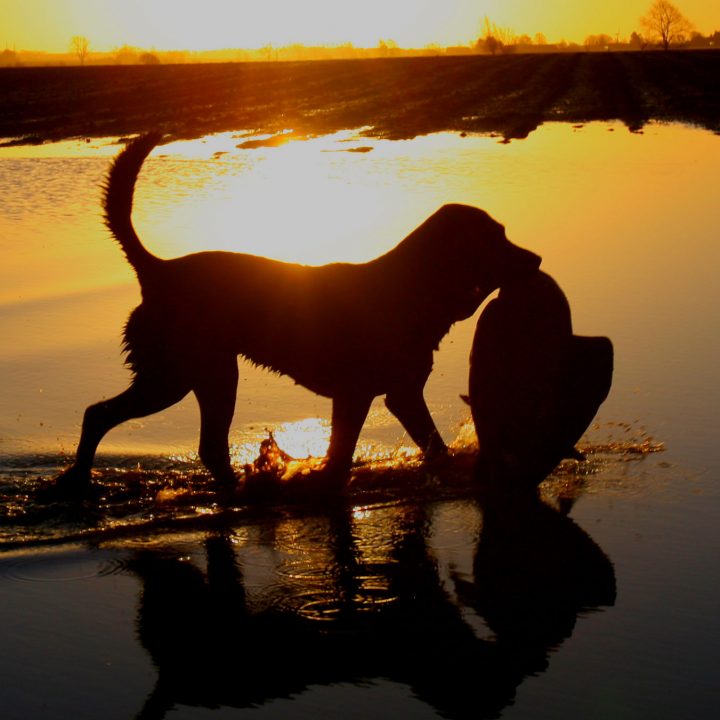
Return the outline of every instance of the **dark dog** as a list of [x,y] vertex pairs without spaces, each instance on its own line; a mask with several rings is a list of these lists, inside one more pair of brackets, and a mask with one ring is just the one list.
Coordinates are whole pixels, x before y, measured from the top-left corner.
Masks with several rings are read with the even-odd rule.
[[473,343],[469,384],[471,410],[480,445],[478,472],[486,478],[500,477],[517,479],[532,485],[537,484],[565,457],[581,457],[574,447],[609,393],[613,370],[613,347],[609,339],[602,337],[582,337],[573,335],[570,308],[565,296],[555,281],[545,273],[539,272],[522,281],[507,284],[481,314]]
[[161,138],[155,133],[135,139],[114,161],[105,188],[104,205],[107,225],[138,276],[143,300],[129,317],[123,338],[133,379],[126,392],[86,409],[75,464],[59,478],[61,486],[77,488],[88,484],[94,455],[101,438],[112,428],[126,420],[162,411],[193,391],[201,408],[200,458],[220,485],[235,483],[228,452],[228,434],[234,410],[238,377],[237,355],[289,377],[314,392],[332,398],[332,434],[322,477],[344,479],[350,466],[356,442],[374,396],[385,395],[387,405],[419,447],[429,456],[446,450],[425,403],[422,391],[432,367],[434,350],[454,322],[470,317],[487,295],[506,282],[536,272],[541,258],[508,242],[503,227],[478,208],[458,205],[444,206],[390,252],[366,264],[332,264],[314,268],[231,252],[203,252],[169,260],[157,259],[141,243],[130,221],[134,186],[143,161]]

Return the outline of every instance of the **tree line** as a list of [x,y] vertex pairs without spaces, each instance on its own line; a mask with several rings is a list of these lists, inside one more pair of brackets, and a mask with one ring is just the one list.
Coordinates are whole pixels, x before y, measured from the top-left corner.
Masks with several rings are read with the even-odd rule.
[[705,36],[695,30],[693,25],[670,0],[653,0],[645,15],[640,18],[638,29],[627,38],[602,33],[587,36],[582,44],[563,41],[550,43],[543,33],[516,35],[512,29],[499,26],[486,16],[481,23],[479,37],[467,45],[445,47],[430,45],[423,48],[401,48],[391,39],[381,39],[376,47],[362,48],[346,43],[335,46],[308,46],[300,44],[277,46],[269,44],[257,49],[232,49],[196,52],[147,50],[126,45],[119,47],[108,53],[92,52],[90,39],[79,35],[71,37],[67,54],[27,53],[6,49],[0,54],[0,66],[36,65],[89,64],[148,65],[199,62],[218,62],[291,61],[429,56],[449,55],[498,54],[521,52],[561,52],[642,50],[679,48],[686,49],[720,49],[720,30]]
[[[679,47],[691,49],[710,48],[720,48],[720,30],[705,36],[695,30],[694,26],[670,0],[653,0],[646,13],[639,20],[639,29],[631,33],[629,38],[621,40],[618,35],[600,34],[587,36],[582,46],[574,43],[561,42],[550,47],[554,50],[577,50],[583,47],[589,50],[642,50],[654,48],[660,48],[667,51],[672,47]],[[476,43],[476,47],[487,53],[526,51],[533,46],[548,46],[543,33],[538,33],[534,39],[526,35],[516,35],[511,29],[499,27],[486,16],[483,22],[482,32]]]

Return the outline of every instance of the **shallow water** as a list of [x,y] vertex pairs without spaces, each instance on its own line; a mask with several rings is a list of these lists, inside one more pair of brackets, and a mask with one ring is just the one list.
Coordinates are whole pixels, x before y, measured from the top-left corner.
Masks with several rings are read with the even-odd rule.
[[[682,126],[651,126],[640,136],[615,124],[580,127],[548,125],[521,142],[503,144],[492,138],[437,135],[397,143],[357,138],[351,133],[247,151],[232,134],[163,147],[152,155],[138,184],[135,223],[148,246],[161,257],[220,247],[308,263],[367,260],[389,249],[445,201],[480,205],[506,225],[510,239],[539,253],[570,299],[576,333],[611,337],[617,354],[613,390],[583,442],[590,462],[564,466],[544,483],[545,506],[517,506],[495,497],[477,497],[439,473],[418,470],[409,459],[388,462],[339,510],[273,507],[220,509],[202,489],[204,475],[196,463],[197,411],[191,399],[165,413],[115,430],[101,446],[98,477],[102,498],[83,507],[40,508],[31,492],[72,454],[84,406],[122,390],[127,379],[119,349],[119,330],[139,296],[132,274],[101,226],[98,185],[118,144],[67,144],[0,150],[0,248],[0,408],[0,490],[4,503],[0,533],[0,621],[5,629],[2,705],[6,717],[132,717],[144,707],[148,717],[236,717],[239,712],[261,716],[438,717],[710,717],[717,711],[719,565],[718,328],[720,305],[717,189],[718,137]],[[283,379],[244,365],[232,438],[236,464],[251,461],[269,428],[285,450],[298,457],[324,453],[330,404]],[[425,397],[445,439],[465,451],[472,443],[463,402],[474,319],[457,325],[441,346]],[[413,452],[401,429],[378,401],[371,414],[357,456],[363,461]],[[160,504],[157,493],[170,485],[191,490],[178,501]]]

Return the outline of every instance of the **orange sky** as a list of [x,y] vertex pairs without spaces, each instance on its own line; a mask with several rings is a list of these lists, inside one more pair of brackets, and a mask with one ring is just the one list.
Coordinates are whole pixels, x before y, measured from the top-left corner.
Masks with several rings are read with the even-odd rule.
[[[563,39],[581,42],[589,34],[605,33],[625,37],[638,28],[638,20],[646,11],[652,0],[604,0],[600,3],[576,0],[303,0],[0,0],[0,47],[23,50],[67,51],[72,35],[86,35],[93,50],[106,51],[127,44],[143,48],[200,50],[233,47],[258,47],[268,44],[283,45],[297,42],[307,44],[340,44],[348,41],[360,46],[376,46],[380,38],[394,40],[402,47],[422,47],[435,42],[442,45],[466,44],[479,35],[482,18],[486,15],[499,26],[511,28],[516,34],[544,33],[550,42]],[[716,0],[678,0],[676,4],[704,35],[720,28],[720,2]]]

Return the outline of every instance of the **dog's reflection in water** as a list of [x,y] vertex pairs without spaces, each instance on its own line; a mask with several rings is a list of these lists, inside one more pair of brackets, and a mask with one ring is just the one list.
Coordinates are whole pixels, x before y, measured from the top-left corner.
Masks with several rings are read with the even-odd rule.
[[[157,666],[158,681],[138,718],[162,718],[176,705],[248,707],[301,694],[312,686],[386,679],[410,687],[414,695],[447,718],[494,717],[511,702],[524,677],[544,671],[550,652],[571,634],[579,612],[615,602],[615,582],[612,564],[592,539],[567,516],[532,495],[514,496],[487,487],[480,496],[459,501],[482,516],[482,529],[473,552],[472,576],[451,575],[442,582],[430,541],[436,504],[363,510],[365,518],[384,513],[382,524],[361,529],[352,510],[337,510],[328,515],[299,518],[288,531],[288,519],[266,522],[258,531],[250,556],[287,557],[294,552],[307,564],[303,569],[280,563],[259,587],[256,568],[244,568],[234,534],[219,532],[205,539],[205,560],[190,561],[171,549],[138,552],[128,564],[143,584],[137,619],[140,640]],[[481,637],[466,620],[469,613],[482,619],[494,638]],[[307,598],[324,598],[325,612],[312,613]],[[315,528],[303,537],[301,528]]]

